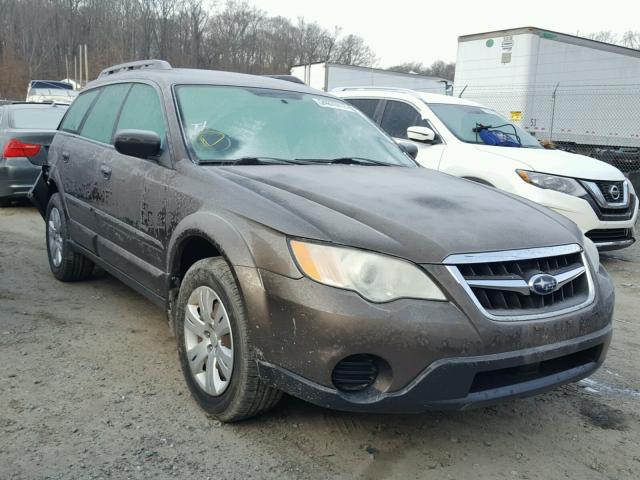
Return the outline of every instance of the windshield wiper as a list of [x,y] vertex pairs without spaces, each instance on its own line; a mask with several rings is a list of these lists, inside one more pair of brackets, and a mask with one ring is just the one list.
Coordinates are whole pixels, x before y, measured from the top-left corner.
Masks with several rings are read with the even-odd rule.
[[328,159],[295,159],[301,162],[312,164],[312,163],[329,164],[357,165],[361,165],[390,166],[399,166],[392,164],[366,158],[358,157],[338,157],[340,158]]
[[198,164],[217,165],[267,165],[304,164],[302,162],[295,160],[272,157],[242,157],[242,158],[226,160],[201,160]]

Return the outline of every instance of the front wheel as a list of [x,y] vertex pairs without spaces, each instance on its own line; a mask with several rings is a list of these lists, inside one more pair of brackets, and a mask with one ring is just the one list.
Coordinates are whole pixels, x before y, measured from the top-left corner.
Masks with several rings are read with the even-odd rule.
[[55,278],[61,281],[68,282],[83,280],[89,278],[93,270],[94,264],[90,260],[74,250],[70,244],[68,226],[59,194],[55,193],[51,198],[48,204],[46,214],[46,238],[47,250],[50,268]]
[[205,411],[222,421],[234,422],[260,414],[273,407],[281,397],[281,392],[264,384],[258,376],[254,350],[249,334],[249,328],[240,293],[229,266],[222,258],[208,258],[196,262],[187,272],[180,287],[176,311],[175,326],[179,357],[185,380],[194,398]]

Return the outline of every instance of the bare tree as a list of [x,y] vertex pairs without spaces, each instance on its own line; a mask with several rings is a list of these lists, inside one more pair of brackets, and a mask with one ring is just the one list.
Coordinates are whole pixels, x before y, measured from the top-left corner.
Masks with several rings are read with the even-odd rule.
[[0,97],[23,98],[28,79],[45,78],[58,79],[66,75],[65,58],[72,60],[80,44],[87,44],[89,53],[89,74],[94,76],[108,65],[144,58],[162,58],[179,67],[213,68],[255,73],[287,73],[294,64],[328,61],[370,66],[375,60],[374,54],[361,38],[355,35],[341,35],[340,28],[330,31],[313,22],[300,19],[293,22],[283,17],[274,17],[244,2],[231,1],[217,3],[207,0],[0,0]]
[[387,68],[388,70],[407,73],[412,73],[430,76],[434,76],[453,81],[455,74],[455,62],[448,63],[441,60],[437,60],[428,67],[419,62],[409,62]]

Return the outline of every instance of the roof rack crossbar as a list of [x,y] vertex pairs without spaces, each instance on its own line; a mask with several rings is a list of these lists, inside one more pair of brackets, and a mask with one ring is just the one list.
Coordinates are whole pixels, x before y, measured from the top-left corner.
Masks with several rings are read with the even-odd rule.
[[123,72],[134,70],[148,69],[163,70],[171,70],[172,66],[167,61],[151,59],[149,60],[145,60],[130,62],[112,66],[102,70],[98,77],[99,78]]

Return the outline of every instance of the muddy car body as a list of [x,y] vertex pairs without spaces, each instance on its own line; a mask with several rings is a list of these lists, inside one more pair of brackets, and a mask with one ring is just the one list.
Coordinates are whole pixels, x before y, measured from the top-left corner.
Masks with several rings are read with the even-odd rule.
[[[284,391],[322,406],[357,411],[418,412],[433,408],[459,408],[539,392],[589,375],[603,362],[611,335],[613,288],[593,246],[570,221],[549,210],[493,189],[417,167],[390,139],[353,108],[327,94],[281,80],[221,72],[173,69],[165,62],[145,62],[108,69],[79,96],[61,124],[33,196],[48,224],[47,244],[52,271],[61,281],[85,278],[96,263],[167,310],[177,339],[181,363],[190,391],[204,409],[226,421],[240,420],[272,407]],[[144,105],[145,117],[135,116]]]

